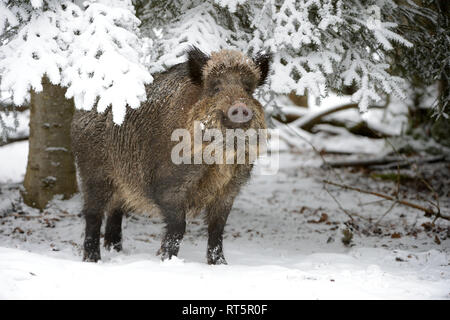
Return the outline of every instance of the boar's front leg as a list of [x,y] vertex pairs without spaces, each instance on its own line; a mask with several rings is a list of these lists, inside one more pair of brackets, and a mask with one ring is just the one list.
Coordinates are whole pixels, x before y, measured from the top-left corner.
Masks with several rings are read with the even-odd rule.
[[206,208],[206,222],[208,225],[208,235],[207,256],[207,260],[208,264],[214,265],[223,264],[227,264],[223,251],[223,233],[229,213],[231,210],[233,203],[234,197],[229,196],[225,198],[221,198],[217,199]]
[[163,209],[163,214],[164,220],[166,224],[166,231],[162,241],[161,247],[157,254],[161,254],[161,260],[166,260],[178,255],[179,248],[186,229],[185,213],[184,210],[171,207],[167,208],[167,207]]

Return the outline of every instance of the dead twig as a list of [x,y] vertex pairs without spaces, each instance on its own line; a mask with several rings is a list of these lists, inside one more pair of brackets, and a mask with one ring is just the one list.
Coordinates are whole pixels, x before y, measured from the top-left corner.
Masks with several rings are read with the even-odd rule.
[[280,122],[275,120],[275,122],[278,126],[282,125],[287,128],[291,132],[309,145],[316,154],[321,158],[322,162],[322,166],[328,167],[333,172],[340,181],[343,181],[339,174],[334,168],[330,166],[328,161],[327,161],[323,155],[309,140],[304,137],[298,132],[296,132],[300,129],[291,126],[291,124],[284,124]]
[[367,202],[361,203],[360,202],[359,206],[363,206],[376,204],[386,201],[388,201],[388,199],[381,199],[377,200]]
[[[439,196],[438,194],[431,184],[424,178],[419,170],[417,165],[412,165],[413,170],[415,171],[416,175],[429,190],[434,196],[435,198],[436,203],[434,204],[433,202],[433,204],[437,209],[437,214],[435,215],[435,219],[433,220],[433,224],[440,217],[442,217],[440,213],[440,205]],[[384,139],[391,147],[397,155],[403,157],[403,158],[405,162],[409,162],[409,159],[398,151],[388,138]]]
[[[289,125],[284,124],[285,128],[286,127],[297,136],[307,143],[313,150],[317,155],[319,155],[322,160],[322,166],[328,166],[329,169],[334,172],[337,178],[341,181],[343,181],[341,177],[337,171],[332,167],[328,165],[328,162],[324,157],[310,141],[301,135],[296,131],[296,128],[294,128]],[[324,183],[324,187],[327,192],[336,203],[341,210],[352,220],[350,221],[354,221],[354,219],[352,215],[343,207],[334,195],[330,192]],[[282,124],[279,121],[278,124]]]
[[19,218],[23,218],[28,220],[31,219],[55,219],[60,218],[75,217],[79,217],[79,215],[75,214],[66,214],[54,216],[42,215],[34,215],[16,214],[7,214],[2,217],[4,218],[10,217]]
[[394,201],[389,209],[376,221],[375,226],[378,226],[382,219],[389,214],[390,210],[391,212],[392,210],[396,205],[397,203],[398,202]]
[[376,196],[390,200],[403,205],[423,211],[426,215],[444,219],[450,221],[450,217],[444,216],[438,210],[437,212],[430,208],[427,208],[417,204],[401,199],[396,198],[386,194],[377,192],[365,190],[358,188],[342,184],[337,183],[327,180],[322,180],[323,183],[333,185],[341,188],[355,191]]
[[327,192],[330,196],[335,202],[341,210],[342,211],[353,221],[354,219],[352,215],[343,207],[334,195],[330,192],[326,186],[326,184],[324,184],[324,187]]

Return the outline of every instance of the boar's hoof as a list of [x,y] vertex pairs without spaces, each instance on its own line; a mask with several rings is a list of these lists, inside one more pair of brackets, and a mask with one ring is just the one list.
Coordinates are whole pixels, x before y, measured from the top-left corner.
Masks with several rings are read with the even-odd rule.
[[226,265],[228,264],[225,258],[222,255],[222,257],[214,259],[212,258],[208,258],[208,264],[211,265]]
[[114,250],[118,252],[122,251],[122,244],[119,240],[119,242],[114,242],[105,240],[104,245],[105,249],[109,251],[110,251]]
[[87,238],[84,243],[84,252],[83,261],[90,262],[96,262],[101,259],[100,252],[100,247],[98,241]]
[[161,259],[162,261],[171,259],[173,256],[177,256],[179,251],[180,243],[183,236],[183,233],[180,233],[176,234],[166,234],[161,244],[161,246],[157,253],[157,255],[161,255]]
[[84,251],[84,254],[83,261],[88,262],[97,262],[101,259],[100,254],[100,252],[93,251],[89,252],[88,251]]
[[172,252],[169,250],[165,250],[164,248],[160,248],[157,252],[158,257],[160,254],[161,258],[161,262],[162,261],[170,260],[173,256],[177,256],[177,253]]
[[221,253],[215,252],[215,250],[210,251],[212,252],[208,252],[207,259],[208,264],[211,265],[226,265],[228,264],[222,252]]

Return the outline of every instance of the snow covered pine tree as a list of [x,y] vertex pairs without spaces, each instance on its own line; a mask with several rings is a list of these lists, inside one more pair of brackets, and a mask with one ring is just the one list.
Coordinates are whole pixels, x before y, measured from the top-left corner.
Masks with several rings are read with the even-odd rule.
[[139,22],[134,16],[131,1],[110,0],[100,1],[75,1],[41,0],[19,1],[0,0],[0,28],[1,36],[0,59],[1,91],[10,93],[14,105],[21,105],[29,99],[31,108],[29,153],[27,170],[24,183],[23,198],[28,205],[42,209],[57,194],[62,194],[67,197],[76,192],[75,168],[70,143],[70,126],[75,104],[77,108],[90,110],[96,102],[97,111],[102,112],[111,104],[114,111],[114,121],[120,123],[125,112],[126,105],[136,109],[145,98],[144,83],[149,83],[152,79],[149,73],[140,63],[140,44],[137,35],[137,26]]
[[162,1],[147,2],[136,0],[137,15],[143,22],[141,29],[144,34],[152,39],[154,48],[151,52],[151,72],[157,72],[184,60],[183,52],[190,43],[208,51],[229,47],[233,47],[250,54],[262,51],[270,52],[274,54],[273,71],[265,91],[271,91],[277,94],[294,92],[302,96],[306,90],[317,97],[326,97],[331,89],[341,93],[346,87],[354,86],[356,89],[352,97],[354,102],[358,103],[361,111],[365,111],[371,102],[382,99],[383,94],[395,94],[404,98],[404,80],[389,73],[388,57],[396,45],[411,47],[411,43],[396,33],[397,22],[384,20],[397,6],[391,1],[367,0],[263,0],[259,1],[237,0],[219,0]]
[[450,54],[450,2],[446,0],[415,0],[417,1],[399,2],[399,6],[387,11],[386,14],[401,22],[398,28],[400,34],[415,45],[409,48],[400,47],[394,50],[392,67],[394,71],[406,79],[409,84],[408,96],[410,133],[414,131],[420,135],[421,130],[427,138],[431,135],[439,143],[450,146]]

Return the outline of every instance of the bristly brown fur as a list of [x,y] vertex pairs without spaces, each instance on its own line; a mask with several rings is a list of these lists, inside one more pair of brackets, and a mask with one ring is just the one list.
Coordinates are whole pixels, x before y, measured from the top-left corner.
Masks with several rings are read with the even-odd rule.
[[220,77],[221,74],[228,71],[233,70],[247,74],[252,74],[258,83],[261,77],[260,71],[253,60],[242,53],[238,51],[232,50],[221,50],[221,51],[212,53],[210,59],[206,63],[203,69],[203,79],[206,79],[210,77]]
[[185,231],[187,214],[197,214],[205,210],[205,220],[208,225],[208,242],[207,259],[210,264],[226,263],[222,248],[222,237],[227,218],[235,198],[250,176],[252,164],[174,164],[171,159],[171,149],[180,142],[171,139],[174,129],[184,128],[192,132],[195,121],[201,121],[209,128],[216,128],[223,132],[227,129],[226,115],[229,108],[238,101],[252,111],[253,117],[244,129],[266,129],[262,105],[252,97],[252,93],[269,69],[265,58],[253,60],[236,51],[224,50],[207,56],[195,48],[188,51],[188,61],[175,66],[163,73],[155,75],[154,82],[146,88],[148,100],[137,109],[128,108],[122,126],[113,124],[111,108],[104,113],[93,111],[76,111],[72,125],[72,144],[82,183],[81,188],[84,198],[83,214],[86,221],[84,248],[84,261],[96,261],[100,259],[100,230],[103,214],[107,215],[104,242],[107,248],[121,249],[121,218],[127,211],[144,212],[154,211],[161,214],[167,226],[160,250],[163,260],[176,256]]

